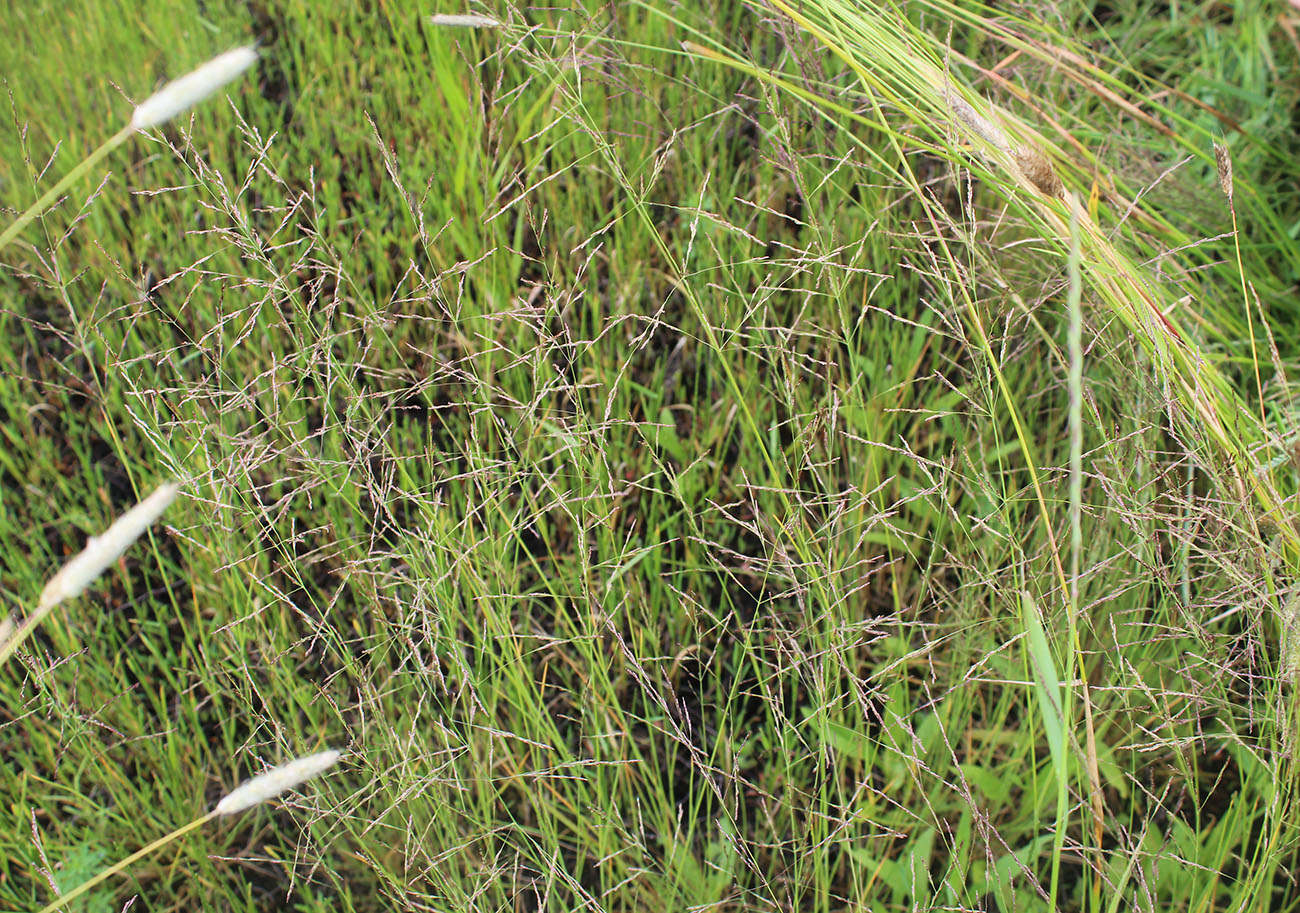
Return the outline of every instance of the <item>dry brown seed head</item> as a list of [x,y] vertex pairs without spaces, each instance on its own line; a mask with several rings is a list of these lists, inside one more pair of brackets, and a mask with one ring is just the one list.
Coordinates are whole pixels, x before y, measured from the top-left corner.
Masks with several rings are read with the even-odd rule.
[[1228,148],[1225,144],[1215,142],[1213,146],[1219,183],[1222,190],[1231,201],[1233,194],[1233,177],[1232,164]]
[[1044,194],[1053,198],[1058,198],[1062,195],[1064,188],[1052,165],[1040,152],[1030,147],[1020,147],[1014,154],[1015,164],[1025,178]]

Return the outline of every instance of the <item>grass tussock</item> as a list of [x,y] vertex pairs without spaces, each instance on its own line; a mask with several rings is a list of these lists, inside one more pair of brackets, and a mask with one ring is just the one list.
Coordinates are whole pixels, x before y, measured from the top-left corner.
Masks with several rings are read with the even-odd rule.
[[[18,226],[0,255],[0,544],[11,613],[30,619],[50,573],[161,478],[185,479],[185,499],[147,541],[107,557],[76,602],[0,650],[0,789],[15,823],[0,836],[0,907],[382,910],[1288,910],[1297,907],[1294,790],[1297,534],[1294,288],[1300,276],[1300,196],[1292,180],[1299,52],[1290,11],[1220,3],[985,6],[971,2],[622,4],[581,8],[208,4],[200,21],[151,3],[123,11],[86,0],[71,26],[52,33],[23,10],[6,14],[11,129],[0,132],[0,227]],[[257,44],[257,67],[191,113],[122,139],[135,106],[119,87],[158,87],[228,47]],[[255,814],[219,819],[225,785],[276,757],[298,772],[335,762],[345,748],[348,769]]]

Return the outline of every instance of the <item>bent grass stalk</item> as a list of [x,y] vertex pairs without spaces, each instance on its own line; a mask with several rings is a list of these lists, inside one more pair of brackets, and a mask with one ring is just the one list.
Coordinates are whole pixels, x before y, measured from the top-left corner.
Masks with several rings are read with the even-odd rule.
[[[951,124],[966,142],[964,147],[941,138],[931,151],[955,162],[967,162],[971,148],[978,152],[1008,200],[1058,243],[1065,256],[1077,232],[1081,271],[1103,306],[1115,315],[1152,358],[1200,429],[1207,434],[1217,456],[1229,469],[1237,496],[1252,500],[1278,530],[1293,564],[1300,564],[1300,532],[1288,521],[1283,498],[1266,473],[1255,469],[1251,448],[1276,442],[1263,424],[1161,303],[1162,296],[1134,262],[1116,247],[1076,194],[1061,183],[1050,162],[1069,158],[1041,133],[1010,112],[986,102],[962,86],[942,64],[942,47],[934,38],[901,25],[889,11],[825,0],[795,8],[783,0],[771,0],[771,4],[806,30],[857,75],[873,106],[873,118],[856,112],[853,120],[881,131],[895,143],[904,139],[887,121],[878,103],[882,100],[916,123]],[[687,52],[746,71],[830,113],[842,107],[800,88],[722,48],[688,44]],[[862,143],[875,160],[887,164],[879,152]],[[905,139],[914,144],[920,137],[910,132]]]
[[0,235],[0,250],[8,245],[32,222],[47,211],[68,189],[105,157],[124,143],[136,132],[159,125],[205,100],[219,89],[239,76],[256,62],[257,52],[249,46],[234,49],[216,57],[193,71],[168,83],[136,107],[130,122],[91,153],[43,195]]
[[216,818],[237,813],[267,801],[322,773],[337,762],[343,753],[337,750],[328,750],[296,759],[249,780],[229,793],[210,811],[161,837],[102,871],[41,909],[38,913],[51,913],[62,908],[111,877],[121,872],[136,862]]
[[[1157,375],[1163,377],[1186,414],[1172,417],[1187,430],[1204,435],[1206,446],[1199,459],[1248,508],[1253,501],[1258,526],[1271,528],[1280,543],[1283,560],[1292,570],[1300,566],[1300,532],[1289,516],[1284,495],[1275,487],[1270,464],[1261,464],[1256,452],[1280,445],[1261,413],[1256,415],[1215,364],[1178,325],[1172,305],[1143,270],[1115,245],[1074,191],[1036,178],[1012,149],[1037,151],[1040,156],[1069,164],[1071,158],[1023,120],[964,89],[960,90],[967,107],[999,131],[990,138],[970,126],[947,100],[957,88],[956,80],[944,64],[945,50],[940,40],[913,28],[874,4],[850,5],[837,0],[813,0],[796,8],[783,0],[770,0],[846,63],[860,79],[871,104],[875,128],[884,131],[915,193],[924,198],[901,147],[918,142],[915,132],[903,137],[886,120],[882,100],[899,109],[913,123],[950,123],[967,145],[963,147],[932,131],[938,141],[930,151],[959,165],[968,162],[971,147],[977,152],[976,165],[1012,206],[1052,242],[1063,259],[1077,246],[1080,269],[1101,309],[1115,315],[1151,358]],[[1087,686],[1089,675],[1072,614],[1074,665],[1078,669],[1086,735],[1085,758],[1094,815],[1093,842],[1102,851],[1103,818],[1095,735]],[[1058,574],[1061,565],[1030,451],[1021,439]],[[1261,854],[1276,848],[1280,839],[1277,820]],[[1103,875],[1099,862],[1093,865],[1095,897]],[[965,302],[972,321],[980,325],[972,300]],[[937,236],[946,256],[952,257],[940,231]],[[1054,869],[1059,862],[1060,845],[1054,847]],[[991,368],[1002,383],[996,359]],[[1062,579],[1063,596],[1068,600],[1069,588]]]
[[[885,167],[901,168],[919,199],[925,198],[904,154],[903,143],[914,146],[920,138],[911,130],[904,136],[888,122],[883,104],[898,109],[910,123],[951,124],[964,146],[945,137],[943,129],[931,131],[936,141],[930,151],[959,165],[967,162],[973,149],[992,185],[1001,188],[1005,199],[1033,222],[1071,264],[1072,284],[1081,289],[1080,277],[1085,277],[1102,307],[1114,314],[1153,360],[1188,414],[1188,426],[1207,435],[1212,463],[1227,467],[1227,481],[1244,504],[1250,500],[1278,531],[1292,565],[1300,563],[1300,532],[1286,519],[1283,498],[1252,455],[1253,448],[1275,442],[1268,429],[1179,326],[1148,277],[1116,247],[1078,196],[1059,179],[1051,160],[1068,162],[1070,158],[1030,125],[962,87],[943,63],[946,51],[937,39],[915,30],[887,10],[830,0],[794,5],[782,0],[769,0],[854,71],[866,93],[872,116],[855,112],[853,120],[881,131],[894,148],[898,161],[890,162],[863,140],[858,145]],[[1092,836],[1100,848],[1104,815],[1086,666],[1080,643],[1071,584],[1067,581],[1029,443],[1023,433],[1013,400],[1005,395],[1026,459],[1062,593],[1068,604],[1074,661],[1081,683],[1087,779],[1094,819]],[[734,66],[789,91],[793,87],[778,76],[722,49],[688,45],[686,52]],[[1001,387],[1003,380],[973,301],[966,297],[964,304]],[[828,114],[842,107],[797,87],[792,94]],[[951,257],[941,231],[937,233],[941,249]]]

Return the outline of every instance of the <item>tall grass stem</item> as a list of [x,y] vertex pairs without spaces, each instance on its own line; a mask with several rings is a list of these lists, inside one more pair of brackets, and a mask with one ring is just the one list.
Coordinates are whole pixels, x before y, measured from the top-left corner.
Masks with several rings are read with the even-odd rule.
[[51,913],[64,907],[112,876],[124,870],[133,864],[216,817],[218,813],[214,810],[176,829],[102,871],[42,908],[38,913]]
[[120,146],[135,132],[135,128],[128,125],[107,140],[45,193],[0,235],[0,250],[7,246],[33,221],[52,207],[65,192],[110,153]]

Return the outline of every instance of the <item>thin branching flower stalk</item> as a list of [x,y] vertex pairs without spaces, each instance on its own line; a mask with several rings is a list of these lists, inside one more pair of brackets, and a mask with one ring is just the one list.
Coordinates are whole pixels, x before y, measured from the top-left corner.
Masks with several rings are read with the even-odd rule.
[[252,45],[229,50],[189,73],[169,83],[136,107],[129,123],[98,147],[44,194],[0,235],[0,250],[8,245],[33,221],[53,206],[72,185],[109,154],[138,132],[161,124],[203,101],[246,71],[256,62],[258,55]]

